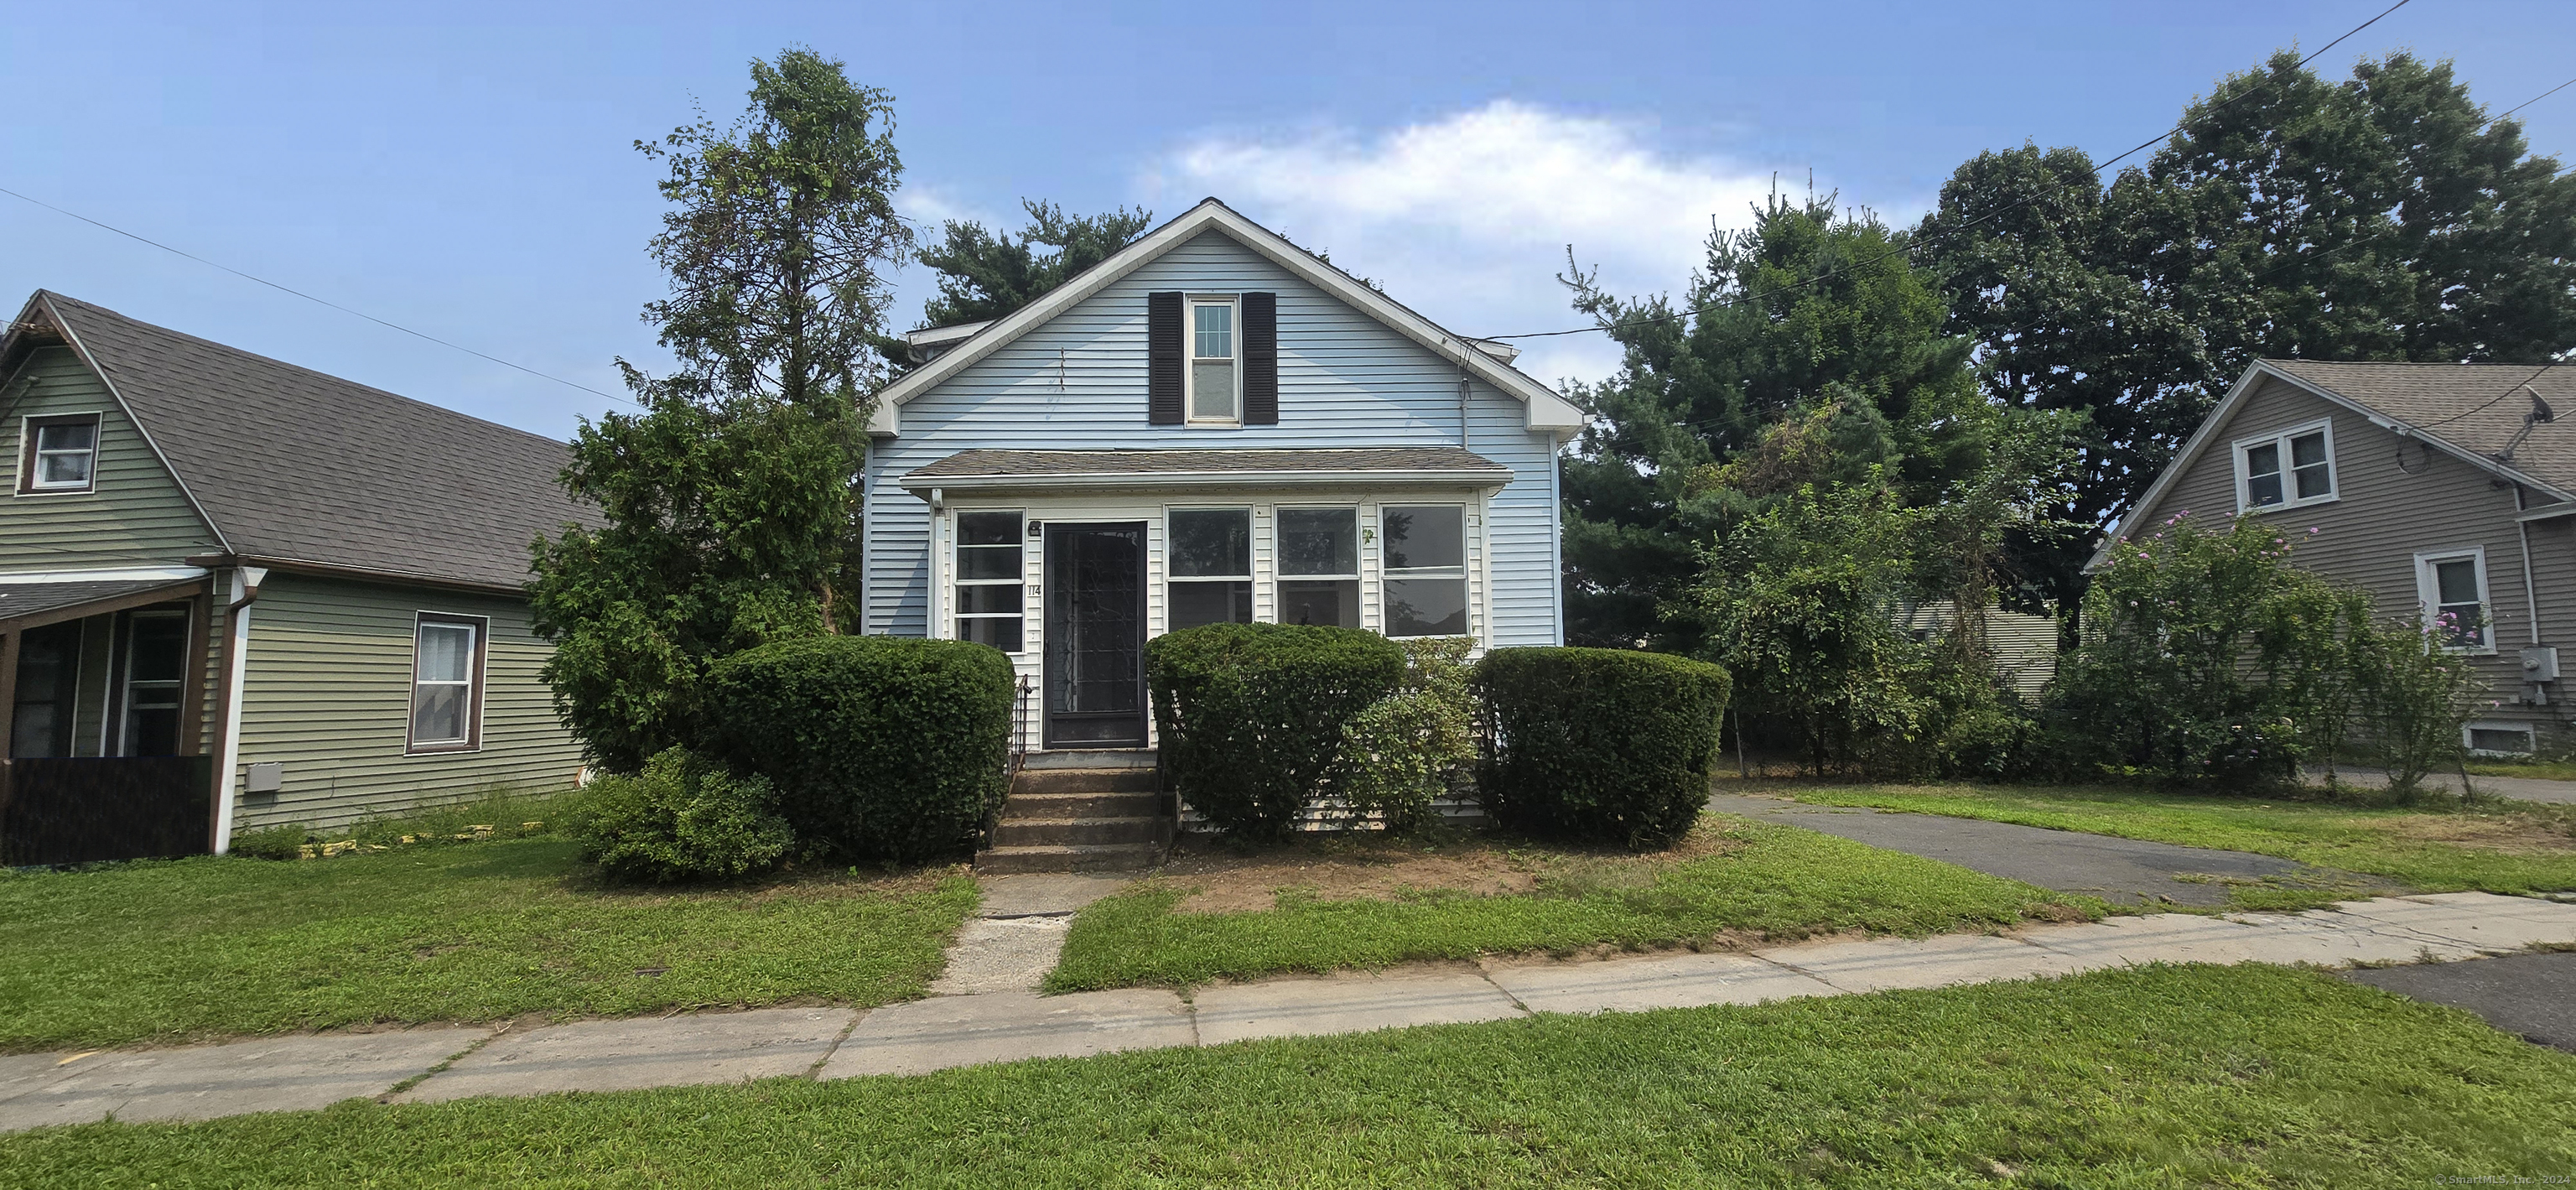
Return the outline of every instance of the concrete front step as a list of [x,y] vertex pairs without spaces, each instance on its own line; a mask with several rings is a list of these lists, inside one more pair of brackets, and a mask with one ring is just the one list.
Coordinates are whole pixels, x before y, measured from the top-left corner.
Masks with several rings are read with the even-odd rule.
[[1058,818],[1004,818],[994,828],[992,841],[996,848],[1025,845],[1159,843],[1165,840],[1171,821],[1159,816],[1130,816],[1118,817],[1086,816]]
[[1132,870],[1150,867],[1162,857],[1162,845],[1151,843],[1124,843],[1120,844],[1076,844],[1028,845],[997,847],[978,854],[973,865],[978,872],[998,873]]
[[1034,793],[1016,791],[1009,795],[1001,812],[1003,819],[1090,817],[1094,816],[1121,817],[1162,814],[1165,802],[1160,794],[1149,792],[1110,792]]
[[1052,750],[1025,753],[1021,761],[1021,771],[1071,769],[1152,769],[1158,764],[1156,751],[1149,749],[1107,749],[1103,750]]
[[1081,793],[1114,792],[1155,793],[1160,789],[1158,771],[1152,768],[1090,769],[1066,769],[1022,770],[1012,782],[1013,793]]

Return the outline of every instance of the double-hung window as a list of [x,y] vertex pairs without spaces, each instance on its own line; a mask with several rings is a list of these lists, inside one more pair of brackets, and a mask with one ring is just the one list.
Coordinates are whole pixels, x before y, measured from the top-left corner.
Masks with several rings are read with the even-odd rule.
[[2336,499],[2336,490],[2330,422],[2322,421],[2263,436],[2239,440],[2234,445],[2240,511],[2292,507]]
[[166,756],[179,754],[181,709],[190,632],[188,613],[174,610],[148,610],[131,613],[126,624],[119,756]]
[[1239,348],[1236,319],[1238,306],[1232,297],[1192,297],[1187,301],[1187,322],[1190,356],[1187,372],[1187,421],[1199,424],[1237,424],[1241,422]]
[[2470,652],[2491,652],[2494,647],[2482,547],[2451,553],[2425,553],[2416,555],[2417,584],[2427,630],[2438,636],[2447,649]]
[[1169,568],[1166,612],[1169,631],[1215,623],[1248,623],[1252,621],[1252,593],[1250,511],[1247,507],[1220,509],[1176,509],[1169,513]]
[[1468,633],[1464,508],[1452,505],[1386,506],[1382,509],[1384,635],[1391,637],[1462,636]]
[[962,512],[957,515],[956,579],[953,585],[956,639],[986,644],[1008,653],[1022,652],[1024,633],[1024,525],[1020,511]]
[[99,430],[99,415],[89,414],[29,418],[24,425],[25,450],[20,473],[19,491],[43,493],[86,492],[93,488]]
[[414,677],[412,688],[409,747],[412,752],[469,751],[479,747],[487,619],[422,612],[416,620]]
[[1285,624],[1306,624],[1360,628],[1357,509],[1349,508],[1282,508],[1278,510],[1277,587],[1278,622]]

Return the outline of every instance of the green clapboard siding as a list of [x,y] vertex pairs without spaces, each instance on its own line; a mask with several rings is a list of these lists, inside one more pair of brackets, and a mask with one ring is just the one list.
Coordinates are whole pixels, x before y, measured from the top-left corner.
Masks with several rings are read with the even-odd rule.
[[[477,797],[499,785],[530,794],[567,790],[582,761],[579,747],[559,723],[539,672],[552,647],[530,634],[523,600],[272,573],[252,608],[237,774],[253,763],[282,762],[285,786],[279,795],[240,795],[236,830],[290,823],[329,828],[452,800]],[[421,611],[490,617],[482,748],[477,752],[406,755],[415,616]]]
[[[97,377],[67,348],[40,348],[0,399],[0,455],[10,469],[6,499],[0,499],[0,569],[15,571],[62,570],[127,565],[167,565],[218,549],[215,537],[175,479]],[[20,496],[15,492],[25,418],[81,412],[101,413],[100,447],[93,492]]]

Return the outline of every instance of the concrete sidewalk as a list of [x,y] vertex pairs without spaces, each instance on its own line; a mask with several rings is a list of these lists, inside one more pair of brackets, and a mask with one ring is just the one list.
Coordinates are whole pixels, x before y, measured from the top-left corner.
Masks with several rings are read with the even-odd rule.
[[[1522,1017],[1536,1012],[1589,1013],[1728,1004],[2053,976],[2149,962],[2389,963],[2442,962],[2515,952],[2536,944],[2576,944],[2576,904],[2463,893],[2374,899],[2297,915],[2115,917],[2098,923],[2034,926],[2009,934],[1813,942],[1738,953],[1667,953],[1576,962],[1512,959],[1207,986],[1188,1001],[1166,989],[1135,989],[1046,997],[1030,991],[1033,953],[1050,962],[1061,931],[996,917],[969,926],[992,930],[1016,961],[967,964],[942,983],[963,992],[868,1010],[818,1007],[580,1022],[526,1029],[456,1028],[298,1036],[188,1049],[0,1056],[0,1131],[99,1120],[196,1120],[252,1112],[309,1109],[360,1096],[404,1102],[733,1082],[779,1076],[822,1078],[921,1072],[980,1063]],[[991,899],[1042,921],[1102,889],[1069,885]]]

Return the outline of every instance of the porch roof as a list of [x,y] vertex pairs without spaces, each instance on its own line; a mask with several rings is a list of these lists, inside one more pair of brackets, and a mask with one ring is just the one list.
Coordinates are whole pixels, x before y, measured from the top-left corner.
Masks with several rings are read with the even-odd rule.
[[1257,486],[1270,484],[1359,483],[1452,484],[1463,486],[1502,486],[1513,478],[1510,469],[1461,447],[1377,448],[1150,450],[1043,450],[969,449],[899,475],[897,484],[917,493],[933,488],[970,489],[1016,487],[1099,488]]
[[203,576],[188,578],[161,577],[140,579],[0,583],[0,631],[14,631],[169,599],[183,598],[204,591],[206,580]]

